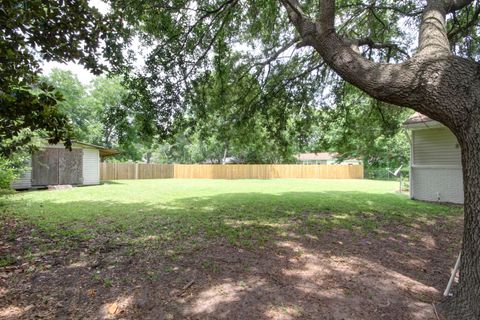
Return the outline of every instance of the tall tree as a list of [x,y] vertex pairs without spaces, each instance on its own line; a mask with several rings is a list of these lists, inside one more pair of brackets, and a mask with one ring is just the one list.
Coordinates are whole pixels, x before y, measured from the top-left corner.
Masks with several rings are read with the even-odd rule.
[[117,158],[127,160],[141,160],[146,148],[149,144],[149,139],[143,139],[138,135],[139,130],[134,113],[125,102],[128,91],[122,84],[121,78],[115,77],[98,76],[88,85],[82,84],[77,77],[70,71],[58,69],[53,69],[51,73],[41,79],[53,87],[56,94],[62,98],[57,103],[59,111],[69,118],[73,133],[71,137],[77,140],[118,149],[121,153]]
[[86,141],[88,133],[88,126],[89,118],[92,118],[91,111],[85,103],[85,100],[87,95],[86,88],[72,72],[55,68],[54,68],[48,76],[40,79],[53,87],[58,95],[62,97],[57,103],[59,111],[66,115],[70,119],[73,131],[72,137],[78,140]]
[[137,161],[142,159],[151,142],[151,137],[142,135],[138,116],[130,104],[126,102],[129,92],[122,83],[121,77],[111,77],[99,76],[94,79],[89,95],[86,100],[86,104],[90,107],[92,120],[89,128],[90,134],[89,141],[93,143],[118,149],[121,154],[115,158],[119,159]]
[[[127,34],[121,18],[116,16],[103,16],[85,0],[58,1],[54,0],[31,0],[27,1],[3,0],[0,4],[0,137],[1,143],[0,154],[7,155],[29,142],[34,131],[42,130],[53,144],[61,140],[69,142],[72,132],[68,117],[58,109],[57,102],[63,98],[54,92],[54,88],[39,80],[41,61],[77,61],[96,74],[106,69],[106,66],[98,62],[102,56],[113,62],[112,65],[118,65],[122,62],[121,49],[125,43],[121,41],[123,35]],[[107,31],[116,29],[115,33]],[[102,45],[107,49],[101,50]]]

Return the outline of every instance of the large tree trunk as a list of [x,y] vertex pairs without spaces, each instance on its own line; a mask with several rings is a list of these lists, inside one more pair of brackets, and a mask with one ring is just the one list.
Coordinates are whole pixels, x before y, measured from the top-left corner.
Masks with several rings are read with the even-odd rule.
[[462,148],[462,158],[465,202],[464,209],[464,226],[462,254],[460,269],[459,283],[453,292],[453,296],[448,298],[440,305],[441,313],[448,319],[468,320],[473,319],[480,319],[480,121],[476,119],[471,121],[471,126],[464,131],[458,138]]

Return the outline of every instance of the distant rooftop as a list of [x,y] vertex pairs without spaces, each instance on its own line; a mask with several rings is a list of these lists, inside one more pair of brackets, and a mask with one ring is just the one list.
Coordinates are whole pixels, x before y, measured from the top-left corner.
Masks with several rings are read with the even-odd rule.
[[320,152],[316,153],[305,153],[299,154],[295,156],[296,159],[301,161],[318,160],[332,160],[337,158],[338,157],[338,153],[323,152]]

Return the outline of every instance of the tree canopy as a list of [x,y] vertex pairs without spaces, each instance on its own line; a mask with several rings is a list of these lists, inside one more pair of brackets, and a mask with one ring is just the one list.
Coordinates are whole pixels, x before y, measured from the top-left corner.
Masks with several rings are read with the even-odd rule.
[[46,1],[36,0],[28,1],[6,0],[0,4],[0,137],[1,142],[0,155],[7,155],[32,140],[31,132],[42,130],[50,142],[66,141],[67,146],[72,136],[72,127],[67,116],[57,108],[57,102],[63,98],[54,92],[54,88],[39,80],[40,61],[56,61],[60,62],[77,61],[96,74],[108,68],[105,64],[100,63],[100,58],[108,59],[114,66],[122,61],[121,48],[125,43],[121,41],[128,32],[123,28],[121,19],[112,15],[103,16],[85,0],[59,1]]
[[[126,123],[116,131],[122,134],[115,139],[132,140],[132,130],[139,130],[143,139],[163,139],[178,140],[179,136],[193,135],[194,139],[212,139],[222,145],[230,144],[230,150],[234,150],[233,145],[253,141],[258,142],[250,150],[263,150],[255,153],[237,149],[237,153],[246,161],[276,161],[288,159],[294,150],[299,151],[305,145],[312,149],[339,149],[351,155],[355,153],[338,139],[338,134],[314,145],[311,140],[312,129],[325,133],[348,123],[341,120],[343,107],[335,108],[338,101],[334,88],[342,86],[342,80],[335,75],[315,52],[302,46],[281,3],[277,1],[264,1],[260,3],[233,1],[176,1],[173,6],[159,1],[110,1],[112,11],[104,16],[84,1],[60,2],[30,2],[21,6],[10,3],[4,4],[10,32],[19,34],[23,40],[10,43],[13,38],[4,37],[4,41],[21,48],[26,60],[21,60],[30,79],[22,83],[29,93],[31,88],[52,106],[40,106],[36,114],[30,106],[30,117],[39,116],[24,123],[15,122],[19,127],[17,131],[8,130],[12,140],[24,128],[47,129],[46,135],[57,141],[73,138],[110,145],[108,139],[92,139],[86,131],[109,131],[105,128],[87,126],[81,112],[88,112],[80,102],[81,90],[77,83],[66,84],[67,79],[50,79],[45,85],[38,77],[40,59],[61,61],[76,60],[96,73],[109,69],[123,73],[130,91],[124,101],[115,103],[104,116],[97,114],[105,125],[115,119],[135,116],[138,126],[133,128]],[[345,20],[343,29],[345,33],[370,34],[373,39],[390,41],[388,48],[374,43],[364,47],[364,54],[373,59],[399,61],[411,51],[405,32],[398,25],[403,18],[413,23],[420,13],[413,3],[384,2],[367,5],[340,2],[340,7]],[[138,39],[146,62],[139,67],[131,58],[130,51],[122,50],[133,39]],[[69,30],[77,29],[77,33],[62,33],[60,39],[47,41],[46,34],[60,33],[65,28]],[[372,112],[357,114],[367,121],[372,117],[378,118],[380,109],[374,107]],[[1,118],[19,120],[22,116],[17,109],[11,109],[11,113]],[[39,27],[41,23],[52,24],[51,31]],[[222,146],[217,151],[209,150],[219,156],[227,149]],[[259,154],[268,155],[270,149],[276,154],[261,160]],[[306,7],[313,13],[315,9],[315,3],[306,3]],[[257,132],[263,139],[252,139],[251,132]],[[215,99],[204,101],[207,90]],[[362,20],[362,29],[352,28]],[[35,17],[34,13],[40,10],[47,11]],[[102,101],[98,89],[96,102]],[[28,28],[29,33],[22,34],[22,28]],[[24,133],[22,143],[30,139]],[[52,114],[44,118],[46,109]],[[108,93],[102,97],[113,99]],[[13,100],[12,106],[21,104]],[[325,109],[329,116],[321,115]],[[53,124],[49,130],[47,120]],[[215,78],[217,85],[210,85]],[[232,87],[238,92],[232,95]],[[383,126],[391,126],[387,121]]]
[[[93,140],[81,133],[88,129],[80,114],[83,108],[68,95],[82,94],[53,89],[61,84],[52,79],[46,84],[38,78],[40,60],[77,61],[96,73],[107,70],[123,73],[130,91],[123,102],[113,103],[109,116],[117,119],[134,114],[143,138],[165,139],[194,134],[201,138],[208,136],[223,145],[234,136],[249,140],[246,134],[259,125],[263,135],[285,155],[289,145],[300,142],[312,149],[336,149],[346,154],[367,156],[384,148],[389,142],[355,144],[353,137],[363,137],[362,142],[375,141],[371,135],[391,137],[406,114],[391,107],[368,102],[368,112],[361,106],[356,113],[347,111],[355,107],[352,99],[360,99],[359,107],[371,98],[352,87],[345,91],[343,81],[298,33],[285,8],[300,8],[304,17],[319,17],[317,2],[303,2],[267,0],[259,2],[231,0],[200,1],[184,0],[174,2],[125,0],[109,2],[112,11],[103,15],[84,0],[63,2],[2,2],[4,27],[2,36],[5,53],[2,65],[5,100],[2,117],[3,141],[10,141],[9,146],[20,145],[30,139],[28,132],[43,129],[52,140],[68,140],[75,135],[80,140]],[[359,2],[342,0],[335,2],[336,31],[364,57],[375,62],[402,62],[412,56],[416,49],[414,26],[419,24],[426,3],[415,1],[389,1]],[[474,60],[478,55],[476,24],[480,10],[477,1],[448,15],[447,28],[452,52]],[[132,138],[130,126],[125,122],[117,139]],[[143,64],[131,59],[133,50],[142,51]],[[200,91],[209,91],[214,98],[206,102]],[[368,122],[372,129],[356,134]],[[107,129],[88,127],[89,131],[102,130],[107,134]],[[93,139],[98,143],[109,143],[108,139]],[[313,138],[322,141],[312,142],[313,129],[317,132]],[[354,148],[359,145],[367,146],[362,151]],[[129,46],[132,39],[140,48]],[[106,117],[102,119],[104,125],[112,120]]]
[[134,113],[126,104],[128,89],[123,86],[121,78],[115,77],[98,76],[88,85],[83,84],[72,72],[54,68],[49,75],[40,79],[54,88],[54,93],[62,98],[57,103],[58,110],[69,119],[72,127],[72,137],[76,140],[117,149],[122,153],[116,158],[126,160],[141,160],[144,152],[149,143],[149,139],[141,139],[139,125]]
[[[197,84],[208,71],[212,72],[223,63],[225,69],[236,67],[228,76],[228,82],[241,85],[248,94],[233,101],[234,109],[218,109],[218,112],[235,112],[236,116],[244,120],[257,113],[268,114],[273,121],[266,128],[277,143],[282,143],[281,120],[291,116],[303,118],[301,126],[297,121],[297,129],[306,134],[310,132],[309,127],[316,122],[316,130],[327,131],[334,126],[347,125],[346,121],[322,121],[307,114],[319,110],[342,117],[343,103],[334,90],[343,86],[343,80],[334,73],[313,48],[305,46],[304,40],[299,37],[281,2],[272,0],[259,2],[241,1],[178,1],[173,5],[157,1],[116,1],[111,3],[113,11],[121,14],[135,31],[145,49],[146,65],[127,75],[129,83],[136,93],[138,108],[155,118],[146,127],[164,137],[174,134],[190,123],[183,118],[191,113],[195,114],[197,122],[206,121],[202,116],[210,113],[200,112],[187,100],[198,88]],[[336,1],[338,31],[343,37],[356,39],[350,43],[366,58],[376,62],[402,62],[409,58],[416,50],[416,35],[411,28],[419,23],[424,4],[414,1],[378,1],[367,3],[347,1]],[[449,20],[449,31],[453,40],[452,48],[473,59],[476,55],[475,34],[466,42],[464,37],[454,37],[462,30],[463,34],[468,33],[476,20],[475,7],[466,7]],[[392,119],[396,119],[395,129],[407,116],[394,117],[405,111],[394,111],[395,107],[386,107],[392,114],[391,118],[383,108],[374,107],[358,114],[356,124],[369,122],[375,134],[391,135]],[[317,9],[317,2],[305,2],[300,5],[305,14],[314,17]],[[355,89],[351,89],[352,94],[366,100],[368,96]],[[320,146],[327,147],[324,141]],[[350,93],[343,91],[343,96]]]

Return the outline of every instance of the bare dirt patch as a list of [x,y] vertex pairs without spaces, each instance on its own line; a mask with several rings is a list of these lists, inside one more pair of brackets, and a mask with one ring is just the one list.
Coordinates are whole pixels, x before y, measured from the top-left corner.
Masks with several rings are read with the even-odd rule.
[[330,230],[315,234],[292,234],[274,239],[264,247],[250,249],[234,246],[223,240],[206,241],[193,249],[171,254],[169,248],[157,243],[139,248],[116,243],[109,238],[88,240],[72,239],[60,246],[31,227],[12,220],[3,222],[0,238],[0,252],[5,265],[0,268],[0,319],[58,318],[71,319],[328,319],[436,319],[432,304],[439,301],[459,248],[461,233],[461,217],[433,217],[408,225],[393,223],[367,233],[353,230]]

